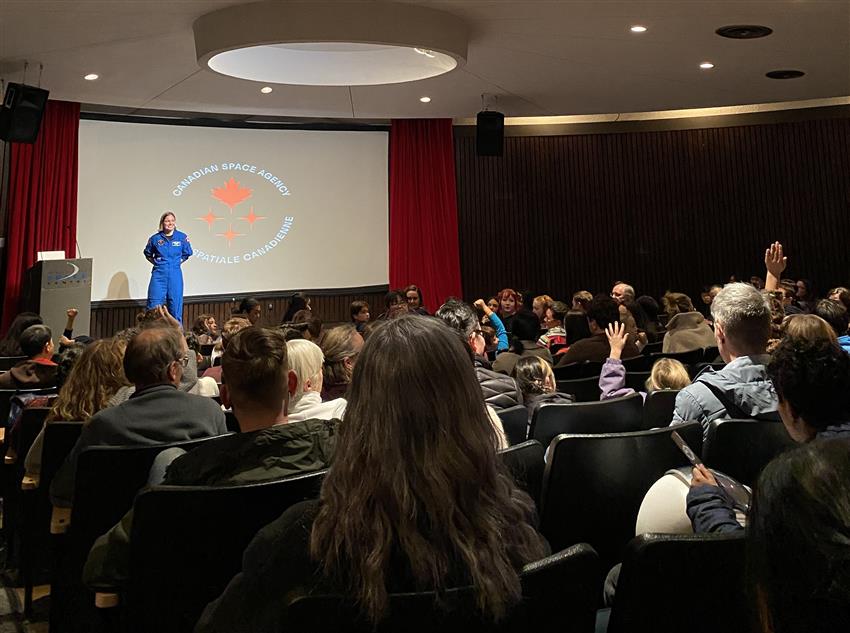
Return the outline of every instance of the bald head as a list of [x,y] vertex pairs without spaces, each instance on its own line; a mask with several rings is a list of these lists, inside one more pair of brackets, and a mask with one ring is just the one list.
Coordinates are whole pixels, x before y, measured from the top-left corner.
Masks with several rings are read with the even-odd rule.
[[632,286],[624,283],[618,283],[612,288],[611,297],[619,304],[623,304],[629,302],[634,301],[635,297],[635,292]]
[[168,327],[155,327],[142,330],[128,344],[123,362],[125,374],[138,390],[154,384],[169,383],[178,385],[182,376],[183,360],[188,350],[184,338],[178,330]]

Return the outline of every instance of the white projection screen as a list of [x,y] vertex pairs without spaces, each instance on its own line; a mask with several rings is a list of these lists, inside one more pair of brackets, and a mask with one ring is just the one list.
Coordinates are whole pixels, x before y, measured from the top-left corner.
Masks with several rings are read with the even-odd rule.
[[145,299],[151,268],[142,253],[148,238],[157,232],[159,216],[168,209],[176,214],[177,228],[187,234],[195,255],[183,264],[184,297],[285,291],[365,287],[388,284],[388,134],[384,131],[337,131],[240,129],[81,120],[79,138],[78,257],[93,258],[93,301]]

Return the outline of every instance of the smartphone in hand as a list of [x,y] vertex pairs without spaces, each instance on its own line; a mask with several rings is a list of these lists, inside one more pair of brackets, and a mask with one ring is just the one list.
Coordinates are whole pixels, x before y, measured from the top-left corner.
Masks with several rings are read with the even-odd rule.
[[[720,488],[725,491],[732,502],[734,507],[746,513],[748,512],[751,499],[751,493],[743,484],[728,476],[715,470],[711,470]],[[702,461],[677,432],[673,431],[670,436],[673,441],[694,467],[703,465]]]

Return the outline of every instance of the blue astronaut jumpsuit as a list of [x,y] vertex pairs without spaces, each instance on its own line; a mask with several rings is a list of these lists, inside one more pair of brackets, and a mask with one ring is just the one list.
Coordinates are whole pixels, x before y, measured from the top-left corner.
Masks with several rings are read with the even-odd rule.
[[169,238],[162,230],[150,237],[144,250],[144,255],[153,265],[148,291],[147,309],[151,309],[159,305],[165,304],[170,314],[182,323],[183,289],[183,280],[181,266],[193,253],[191,246],[185,233],[175,229]]

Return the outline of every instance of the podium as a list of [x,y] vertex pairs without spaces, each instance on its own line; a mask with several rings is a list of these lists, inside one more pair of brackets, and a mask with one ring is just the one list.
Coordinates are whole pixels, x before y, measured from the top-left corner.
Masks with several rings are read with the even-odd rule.
[[65,326],[67,309],[73,307],[79,309],[74,326],[75,335],[90,333],[91,317],[91,305],[92,259],[64,259],[39,261],[26,271],[23,289],[23,310],[35,312],[41,315],[46,325],[51,328],[56,346]]

